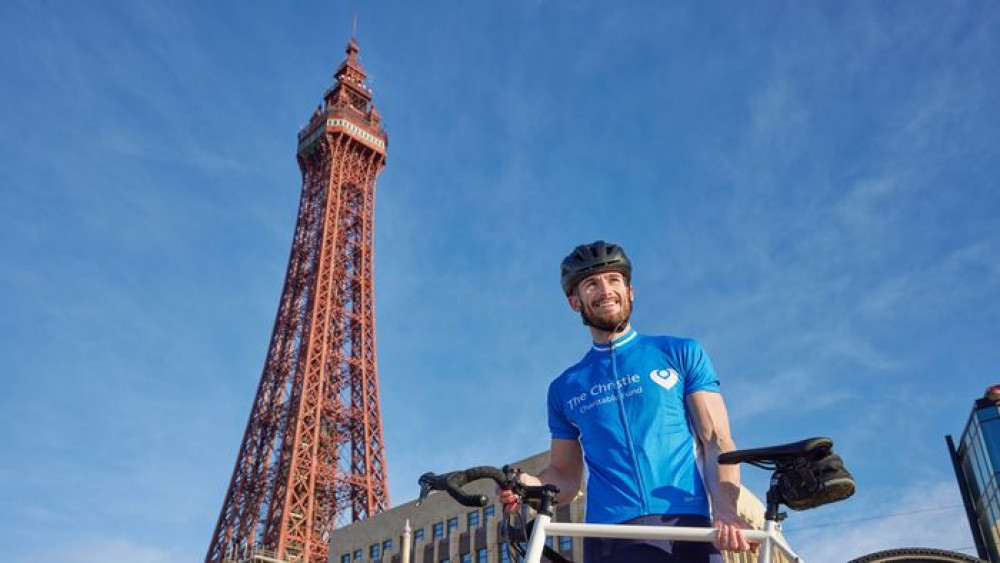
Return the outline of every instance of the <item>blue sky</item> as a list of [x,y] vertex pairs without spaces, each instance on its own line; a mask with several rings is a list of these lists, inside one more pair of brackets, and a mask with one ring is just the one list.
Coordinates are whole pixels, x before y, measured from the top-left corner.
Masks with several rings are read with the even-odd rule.
[[[860,484],[855,499],[793,517],[785,527],[790,540],[814,561],[844,561],[852,555],[903,545],[971,548],[942,436],[961,433],[974,397],[1000,378],[1000,185],[1000,57],[1000,8],[989,2],[612,3],[553,1],[486,3],[67,2],[14,0],[0,5],[0,332],[5,375],[0,381],[0,499],[0,542],[13,561],[193,561],[204,557],[258,381],[280,292],[300,190],[294,137],[330,85],[357,12],[361,55],[389,134],[388,165],[378,184],[376,207],[376,285],[379,367],[392,504],[412,499],[420,472],[517,460],[547,448],[544,396],[548,381],[585,352],[589,336],[561,299],[558,260],[577,243],[603,238],[624,244],[636,264],[636,327],[645,332],[692,336],[705,344],[723,381],[737,442],[748,447],[830,434]],[[744,480],[761,495],[765,475],[748,468]]]

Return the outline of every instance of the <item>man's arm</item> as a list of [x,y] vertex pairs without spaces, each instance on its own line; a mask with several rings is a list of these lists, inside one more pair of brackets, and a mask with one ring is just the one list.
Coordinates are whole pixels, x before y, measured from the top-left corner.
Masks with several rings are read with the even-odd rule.
[[690,394],[686,400],[690,417],[697,437],[705,452],[705,480],[711,500],[714,524],[719,531],[719,537],[715,544],[721,549],[736,551],[745,551],[752,548],[739,530],[751,527],[737,512],[737,502],[740,490],[740,474],[739,465],[719,465],[718,455],[737,449],[731,436],[728,413],[721,394],[715,392],[699,391]]
[[[583,472],[583,460],[581,446],[577,440],[565,439],[552,439],[551,444],[549,465],[536,476],[525,473],[520,475],[520,480],[524,485],[535,486],[543,484],[551,484],[556,486],[560,491],[556,498],[557,502],[561,504],[568,503],[576,496],[580,489]],[[509,512],[517,510],[520,499],[508,490],[497,490],[498,501],[505,505],[505,510]]]

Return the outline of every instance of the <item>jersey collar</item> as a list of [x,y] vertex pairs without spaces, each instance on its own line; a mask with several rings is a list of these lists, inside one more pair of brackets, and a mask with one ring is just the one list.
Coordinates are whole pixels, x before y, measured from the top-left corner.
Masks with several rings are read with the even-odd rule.
[[612,348],[619,349],[632,343],[637,339],[638,334],[634,329],[630,329],[627,333],[614,340],[609,344],[592,343],[593,350],[600,352],[607,352]]

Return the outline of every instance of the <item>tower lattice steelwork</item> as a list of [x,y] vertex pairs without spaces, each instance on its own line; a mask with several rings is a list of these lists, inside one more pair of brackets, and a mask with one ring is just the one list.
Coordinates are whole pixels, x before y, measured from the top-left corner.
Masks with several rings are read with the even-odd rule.
[[386,137],[358,58],[359,47],[352,37],[346,49],[347,57],[335,74],[335,82],[305,128],[300,131],[297,156],[304,182],[285,281],[262,375],[228,490],[206,558],[206,562],[272,560],[327,563],[328,537],[333,527],[383,511],[389,504],[377,379],[373,283],[373,204],[376,178],[385,165]]

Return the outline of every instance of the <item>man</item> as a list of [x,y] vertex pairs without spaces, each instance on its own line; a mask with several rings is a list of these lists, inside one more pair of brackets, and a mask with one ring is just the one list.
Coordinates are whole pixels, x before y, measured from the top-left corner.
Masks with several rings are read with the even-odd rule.
[[[521,474],[521,482],[528,485],[553,484],[559,488],[558,502],[569,502],[579,492],[584,466],[588,469],[586,520],[594,523],[714,527],[719,531],[716,543],[586,538],[584,549],[587,563],[704,561],[722,562],[719,549],[744,551],[752,549],[740,530],[750,527],[737,513],[736,504],[739,493],[739,467],[718,465],[718,454],[735,449],[717,377],[703,348],[694,340],[640,335],[629,324],[634,297],[631,262],[620,246],[600,241],[575,248],[561,264],[562,285],[571,308],[579,313],[592,334],[593,346],[583,359],[552,382],[548,392],[549,425],[552,438],[549,466],[536,476]],[[520,499],[508,489],[497,492],[507,511],[517,510]]]

